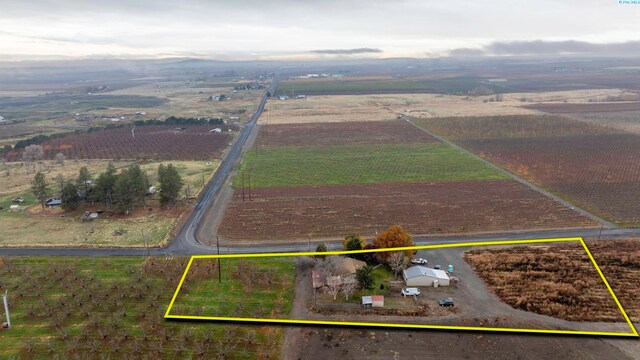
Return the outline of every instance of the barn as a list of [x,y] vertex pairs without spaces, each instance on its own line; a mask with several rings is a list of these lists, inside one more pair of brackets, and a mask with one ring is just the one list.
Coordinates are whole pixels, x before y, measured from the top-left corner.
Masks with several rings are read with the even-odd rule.
[[413,266],[403,271],[403,277],[407,286],[413,287],[420,286],[433,286],[435,281],[437,280],[439,286],[449,286],[450,281],[449,277],[444,270],[439,270],[425,267],[421,266]]

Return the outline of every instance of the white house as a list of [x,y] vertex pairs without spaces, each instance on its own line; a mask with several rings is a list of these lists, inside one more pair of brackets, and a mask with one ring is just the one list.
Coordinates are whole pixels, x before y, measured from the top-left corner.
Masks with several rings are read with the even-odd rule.
[[434,286],[434,281],[438,281],[438,286],[449,286],[450,282],[450,278],[444,270],[438,270],[421,266],[413,266],[403,271],[403,277],[405,281],[407,286],[415,287],[418,286]]

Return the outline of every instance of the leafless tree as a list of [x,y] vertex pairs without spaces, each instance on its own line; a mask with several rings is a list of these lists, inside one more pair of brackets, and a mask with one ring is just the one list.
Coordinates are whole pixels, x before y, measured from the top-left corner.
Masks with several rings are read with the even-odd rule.
[[353,294],[355,291],[357,287],[358,283],[355,277],[355,275],[351,275],[344,277],[342,280],[342,290],[341,288],[342,293],[345,297],[345,301],[349,299]]
[[331,295],[332,295],[334,300],[336,300],[337,296],[340,292],[342,284],[342,278],[338,275],[334,275],[330,274],[332,275],[326,277],[326,284],[328,289],[327,292]]
[[64,163],[65,158],[66,159],[63,153],[57,153],[55,157],[56,163],[57,163],[61,165],[65,164]]
[[408,265],[408,258],[406,257],[404,252],[398,251],[399,252],[394,252],[388,256],[387,261],[388,264],[396,276]]

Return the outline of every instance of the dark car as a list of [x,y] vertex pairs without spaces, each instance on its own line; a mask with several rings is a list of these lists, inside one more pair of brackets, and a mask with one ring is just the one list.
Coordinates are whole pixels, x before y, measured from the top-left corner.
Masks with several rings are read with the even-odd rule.
[[439,300],[438,303],[440,306],[447,307],[453,307],[454,305],[454,303],[452,299],[450,298],[446,298],[448,299]]

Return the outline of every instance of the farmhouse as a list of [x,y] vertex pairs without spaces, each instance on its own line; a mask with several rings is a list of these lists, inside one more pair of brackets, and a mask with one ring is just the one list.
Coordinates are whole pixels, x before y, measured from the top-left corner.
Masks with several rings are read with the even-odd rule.
[[425,267],[421,266],[413,266],[403,271],[403,277],[407,286],[433,286],[436,281],[439,286],[449,286],[450,281],[449,277],[444,270],[439,270]]
[[366,262],[358,260],[352,258],[344,257],[336,266],[335,270],[336,274],[343,276],[348,275],[355,274],[357,270],[366,266]]

